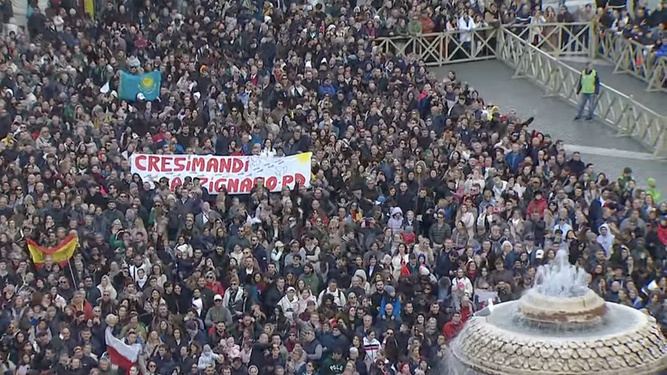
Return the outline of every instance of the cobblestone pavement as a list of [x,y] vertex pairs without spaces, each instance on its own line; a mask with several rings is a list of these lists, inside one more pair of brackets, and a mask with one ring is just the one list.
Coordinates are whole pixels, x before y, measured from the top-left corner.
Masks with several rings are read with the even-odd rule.
[[[614,68],[609,62],[597,59],[594,63],[595,68],[598,72],[602,83],[629,96],[650,109],[660,114],[667,115],[667,94],[660,92],[650,92],[646,91],[647,83],[632,76],[624,73],[616,74],[613,73]],[[561,61],[571,66],[578,71],[585,69],[586,62],[580,60],[568,59],[562,59]]]
[[512,71],[500,61],[489,60],[478,62],[448,65],[434,70],[438,76],[445,76],[449,70],[455,71],[459,80],[467,82],[481,93],[487,104],[491,103],[501,106],[503,113],[512,107],[523,118],[534,116],[535,120],[531,126],[540,132],[549,133],[554,140],[559,139],[564,141],[569,152],[577,150],[581,152],[583,161],[595,164],[596,170],[605,173],[611,178],[616,178],[624,167],[632,168],[639,185],[644,186],[647,178],[654,177],[662,191],[667,192],[667,163],[653,160],[650,153],[638,143],[628,138],[619,138],[609,126],[597,121],[573,121],[576,110],[561,99],[544,97],[541,89],[526,80],[512,78]]

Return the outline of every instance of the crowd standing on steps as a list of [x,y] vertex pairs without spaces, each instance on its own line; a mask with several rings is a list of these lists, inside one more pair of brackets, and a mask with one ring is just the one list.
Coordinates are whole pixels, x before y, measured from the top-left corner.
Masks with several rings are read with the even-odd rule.
[[[206,374],[211,375],[423,375],[446,359],[447,348],[475,312],[489,303],[516,299],[533,284],[536,268],[552,261],[558,249],[567,249],[570,261],[591,273],[591,287],[608,301],[630,305],[667,323],[665,261],[667,238],[667,205],[654,180],[636,182],[629,167],[618,176],[601,174],[578,153],[566,154],[562,142],[530,128],[532,120],[496,106],[452,71],[439,78],[414,57],[386,55],[373,46],[376,37],[453,29],[461,17],[466,25],[498,22],[497,2],[482,10],[478,2],[436,6],[427,2],[373,2],[360,6],[339,0],[325,2],[172,0],[109,2],[50,1],[45,10],[33,1],[26,34],[13,30],[0,43],[0,372],[15,375],[138,375]],[[249,195],[213,194],[197,179],[186,179],[174,187],[167,178],[154,185],[131,173],[128,159],[135,154],[253,155],[259,158],[277,158],[313,152],[311,183],[271,194],[260,180]],[[119,72],[161,72],[162,88],[156,100],[119,101]],[[27,249],[29,240],[46,249],[75,233],[79,249],[62,265],[50,258],[36,267]],[[136,365],[122,369],[109,361],[106,328],[129,347],[142,346]],[[111,313],[119,319],[111,328],[105,320]]]

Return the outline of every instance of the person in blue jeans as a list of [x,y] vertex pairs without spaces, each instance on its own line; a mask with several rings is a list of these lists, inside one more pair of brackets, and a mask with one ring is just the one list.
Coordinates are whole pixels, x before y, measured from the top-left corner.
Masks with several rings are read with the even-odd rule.
[[591,120],[593,117],[596,104],[595,98],[599,94],[600,82],[597,71],[593,68],[593,64],[589,63],[585,69],[581,73],[577,88],[577,95],[581,95],[579,110],[574,120],[578,120],[582,118],[587,102],[588,104],[588,115],[585,120]]

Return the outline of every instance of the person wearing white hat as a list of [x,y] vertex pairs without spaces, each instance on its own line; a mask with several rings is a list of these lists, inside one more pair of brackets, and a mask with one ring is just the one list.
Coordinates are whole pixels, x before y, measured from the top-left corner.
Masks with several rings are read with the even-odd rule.
[[278,306],[282,309],[285,316],[290,322],[294,323],[294,314],[298,311],[299,307],[299,298],[294,287],[288,287],[285,295],[281,299],[278,303]]
[[224,306],[223,302],[223,298],[220,294],[216,294],[213,299],[214,303],[214,306],[210,308],[206,314],[204,321],[206,327],[209,328],[213,326],[219,322],[224,322],[228,326],[232,325],[233,321],[231,313],[228,308]]
[[275,244],[273,249],[271,252],[271,262],[275,264],[277,272],[278,271],[279,271],[284,259],[283,260],[285,253],[285,245],[282,241],[278,240]]

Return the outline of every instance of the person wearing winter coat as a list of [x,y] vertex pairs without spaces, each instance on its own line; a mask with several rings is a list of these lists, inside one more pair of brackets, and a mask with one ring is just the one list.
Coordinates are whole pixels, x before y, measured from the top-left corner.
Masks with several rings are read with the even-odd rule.
[[391,216],[387,223],[387,227],[392,230],[392,234],[396,234],[401,232],[404,218],[403,217],[403,213],[400,207],[394,207],[391,212]]
[[245,310],[246,298],[245,293],[243,289],[239,287],[239,279],[235,279],[230,282],[230,286],[225,292],[223,298],[223,306],[229,309],[233,319],[239,319],[243,314]]
[[233,324],[233,320],[232,315],[229,309],[224,305],[223,298],[219,293],[214,296],[214,306],[209,309],[206,314],[204,321],[207,328],[211,327],[217,323],[223,321],[227,326],[231,326]]
[[215,361],[217,360],[218,355],[212,351],[210,345],[206,344],[203,349],[198,361],[198,369],[202,370],[206,369],[207,366],[211,365],[215,365]]
[[294,322],[294,314],[298,312],[299,308],[299,298],[294,287],[288,287],[285,296],[282,297],[278,303],[278,305],[282,308],[285,313],[285,315],[290,322]]
[[452,282],[452,286],[451,290],[452,300],[453,307],[457,310],[460,310],[461,300],[465,297],[471,298],[473,294],[473,286],[470,280],[466,277],[463,269],[459,268],[456,272],[456,276]]
[[613,251],[613,247],[615,236],[611,232],[607,224],[602,224],[599,228],[599,234],[597,238],[597,242],[605,251],[607,258],[609,258]]
[[380,309],[378,316],[379,319],[387,319],[387,314],[386,307],[388,304],[392,304],[393,309],[391,313],[394,317],[400,319],[400,315],[402,310],[401,302],[397,295],[394,287],[390,285],[386,285],[384,288],[384,295],[381,300]]
[[529,203],[526,210],[527,213],[530,214],[537,212],[539,213],[539,217],[542,218],[544,217],[544,211],[548,208],[548,203],[542,192],[538,190],[534,192],[534,197]]

